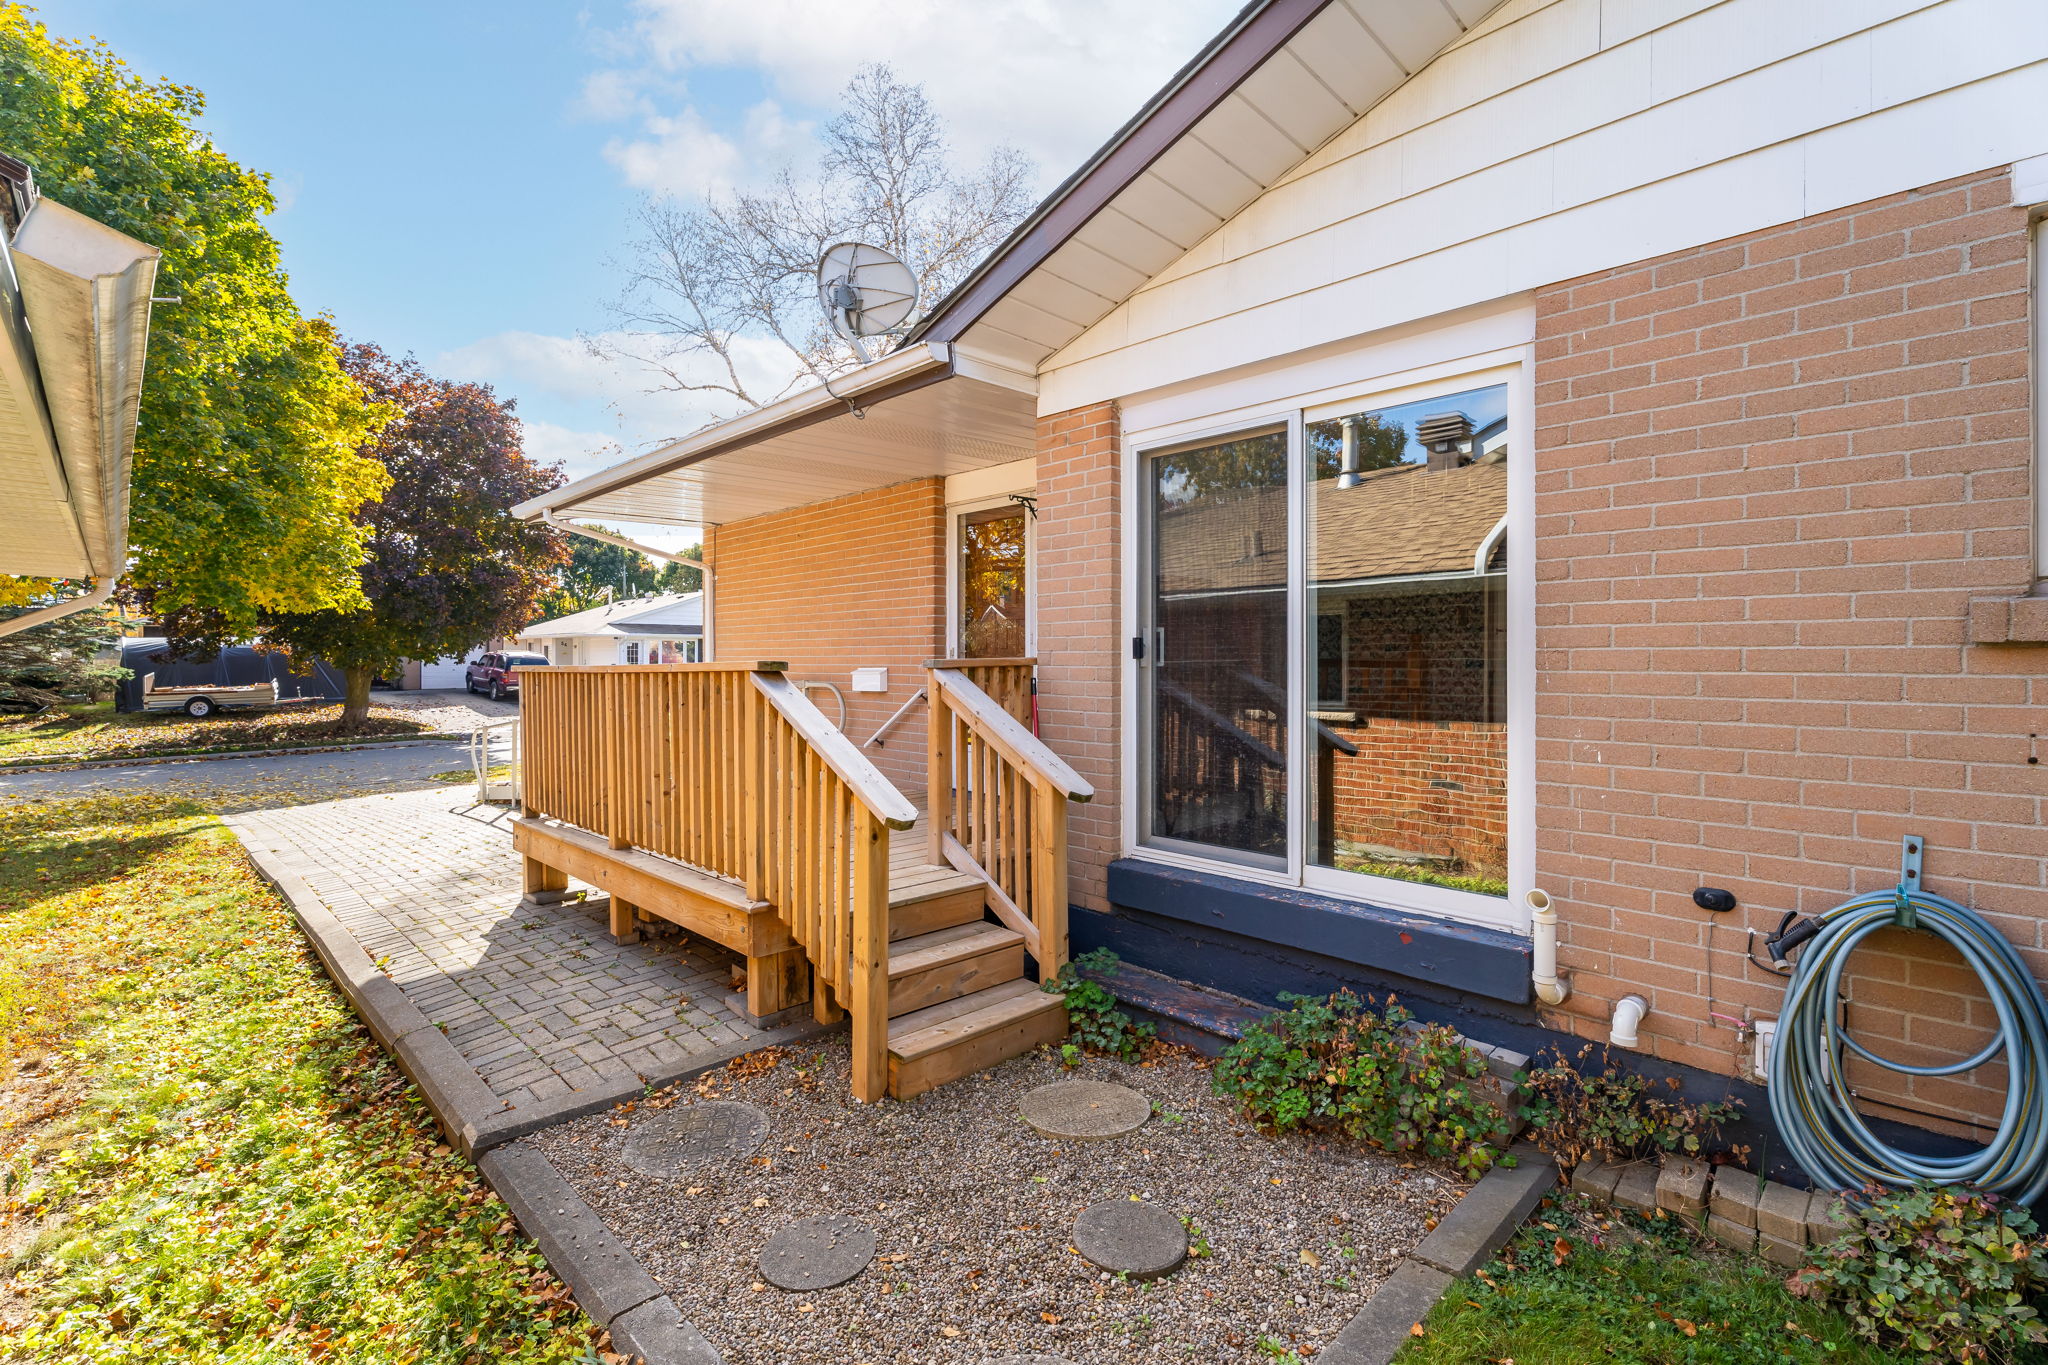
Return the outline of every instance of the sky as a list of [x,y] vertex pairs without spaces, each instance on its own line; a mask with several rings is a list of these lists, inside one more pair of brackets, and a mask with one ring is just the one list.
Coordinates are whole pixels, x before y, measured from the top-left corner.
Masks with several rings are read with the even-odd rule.
[[[684,395],[652,393],[647,375],[594,357],[584,339],[607,331],[631,214],[644,195],[690,200],[806,162],[844,84],[859,65],[880,59],[925,88],[963,158],[974,161],[1005,140],[1036,160],[1041,193],[1066,176],[1228,21],[1239,0],[510,0],[46,0],[37,14],[59,37],[100,37],[140,73],[198,87],[208,98],[202,127],[228,156],[271,175],[279,207],[270,220],[301,308],[333,315],[346,335],[414,354],[437,374],[486,382],[517,403],[531,452],[580,476],[731,414]],[[689,529],[636,528],[652,543],[672,549],[697,538]]]

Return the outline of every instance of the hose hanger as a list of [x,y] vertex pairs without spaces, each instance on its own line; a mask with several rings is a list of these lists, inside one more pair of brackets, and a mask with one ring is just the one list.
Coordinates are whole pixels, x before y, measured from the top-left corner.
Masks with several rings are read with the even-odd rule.
[[[1790,977],[1768,1068],[1770,1110],[1795,1159],[1821,1189],[1853,1191],[1871,1185],[1902,1187],[1924,1180],[1965,1185],[2032,1204],[2048,1191],[2048,1002],[2023,959],[2000,931],[1977,912],[1924,889],[1921,863],[1925,840],[1910,835],[1903,840],[1900,879],[1895,888],[1859,895],[1772,938],[1766,947],[1775,961],[1805,943]],[[1949,943],[1980,978],[1997,1016],[1997,1033],[1981,1051],[1958,1062],[1921,1066],[1886,1058],[1847,1034],[1840,1005],[1848,961],[1856,948],[1871,935],[1894,926],[1929,932]],[[1927,1157],[1880,1141],[1856,1106],[1846,1076],[1847,1052],[1901,1076],[1940,1077],[1964,1073],[2005,1055],[2009,1084],[1995,1135],[1985,1147],[1958,1157]]]

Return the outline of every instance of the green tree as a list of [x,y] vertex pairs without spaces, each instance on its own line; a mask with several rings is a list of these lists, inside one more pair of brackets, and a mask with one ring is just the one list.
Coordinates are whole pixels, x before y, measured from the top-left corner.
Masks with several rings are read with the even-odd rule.
[[343,371],[331,322],[302,316],[289,294],[276,243],[261,218],[275,207],[267,178],[226,158],[195,126],[205,101],[193,87],[141,79],[101,43],[56,39],[20,4],[0,3],[0,147],[32,164],[43,194],[164,251],[156,291],[174,300],[154,309],[133,468],[130,591],[151,614],[202,617],[230,638],[248,638],[263,613],[361,608],[360,566],[367,528],[354,514],[386,486],[383,469],[360,449],[386,416]]
[[[654,587],[658,591],[664,593],[686,594],[700,591],[702,586],[702,570],[679,561],[670,561],[662,565],[656,575]],[[701,563],[704,554],[701,543],[687,547],[680,552],[683,558]]]
[[[604,602],[646,595],[656,589],[658,573],[653,561],[637,551],[580,536],[571,536],[568,559],[561,570],[555,590],[540,604],[546,619],[588,609]],[[591,529],[617,534],[612,528],[590,522]]]
[[[97,656],[118,636],[115,610],[104,607],[76,613],[0,638],[0,710],[34,711],[76,695],[107,691],[130,675],[127,669]],[[0,620],[8,619],[73,593],[58,591],[18,606],[0,606]]]
[[[402,659],[456,655],[525,626],[568,553],[554,529],[512,518],[508,508],[560,485],[561,469],[526,457],[512,404],[479,383],[452,383],[427,374],[411,358],[395,359],[371,344],[346,347],[343,366],[371,402],[398,413],[362,451],[389,474],[389,490],[356,514],[367,552],[358,577],[364,607],[266,614],[258,623],[263,641],[298,656],[317,658],[343,671],[346,687],[341,729],[352,729],[367,717],[372,677],[396,672]],[[192,611],[165,620],[171,636],[186,648],[222,644],[220,624]]]

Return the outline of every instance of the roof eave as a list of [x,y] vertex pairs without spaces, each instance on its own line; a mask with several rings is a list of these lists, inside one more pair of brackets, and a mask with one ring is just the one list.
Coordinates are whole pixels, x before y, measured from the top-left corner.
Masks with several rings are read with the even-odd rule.
[[909,340],[956,341],[1015,285],[1051,255],[1321,11],[1330,0],[1253,0],[1090,158],[1047,196],[1023,222],[916,326]]

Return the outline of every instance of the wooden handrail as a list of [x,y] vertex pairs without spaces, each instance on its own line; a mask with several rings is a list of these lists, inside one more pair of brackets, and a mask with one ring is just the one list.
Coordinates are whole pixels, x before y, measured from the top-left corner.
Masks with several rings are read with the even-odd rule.
[[951,669],[935,668],[930,672],[935,685],[944,692],[947,702],[970,720],[976,737],[988,743],[1035,782],[1050,785],[1071,802],[1089,802],[1095,793],[1090,784],[976,685]]
[[[1067,960],[1068,805],[1092,799],[1093,787],[1038,739],[1021,719],[965,669],[929,668],[928,843],[932,860],[975,876],[987,884],[987,903],[1003,923],[1020,933],[1044,980],[1051,980]],[[974,660],[974,666],[1006,695],[1033,703],[1026,714],[1035,716],[1035,686],[1029,665]]]
[[797,687],[782,677],[753,674],[753,687],[778,711],[868,810],[894,830],[909,830],[916,821],[916,809],[837,727],[831,725]]

